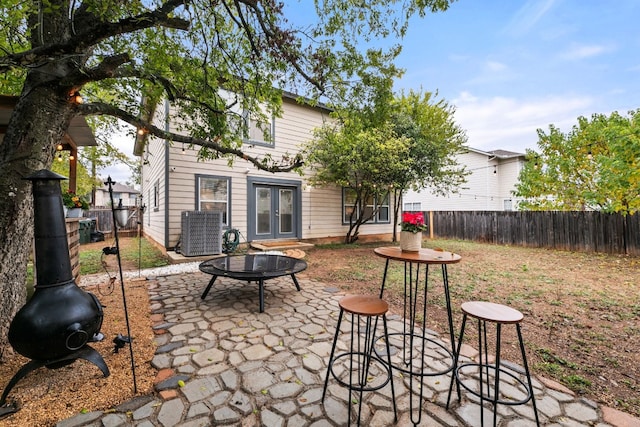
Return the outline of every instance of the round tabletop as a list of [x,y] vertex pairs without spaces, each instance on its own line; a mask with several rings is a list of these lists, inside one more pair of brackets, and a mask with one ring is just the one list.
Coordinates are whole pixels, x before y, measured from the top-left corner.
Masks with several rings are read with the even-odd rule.
[[306,269],[308,264],[305,261],[284,255],[266,254],[245,254],[220,257],[205,261],[199,265],[199,269],[205,273],[215,275],[226,276],[243,280],[251,280],[265,278],[270,278],[293,274],[297,273]]
[[457,254],[443,250],[423,248],[416,252],[403,251],[397,246],[390,247],[379,247],[374,249],[375,254],[383,258],[401,261],[428,264],[451,264],[460,262],[462,257]]

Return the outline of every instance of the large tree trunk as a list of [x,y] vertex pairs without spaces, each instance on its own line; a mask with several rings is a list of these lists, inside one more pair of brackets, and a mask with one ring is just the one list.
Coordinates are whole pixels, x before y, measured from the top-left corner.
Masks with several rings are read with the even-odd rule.
[[9,325],[16,312],[26,302],[26,277],[27,265],[32,249],[33,227],[33,203],[31,189],[31,183],[23,179],[38,169],[48,169],[51,165],[57,143],[61,142],[73,114],[73,104],[69,103],[68,95],[55,84],[43,84],[41,74],[32,79],[28,77],[21,96],[15,108],[3,140],[0,144],[0,243],[0,286],[2,290],[2,297],[0,301],[0,360],[9,348],[7,337]]

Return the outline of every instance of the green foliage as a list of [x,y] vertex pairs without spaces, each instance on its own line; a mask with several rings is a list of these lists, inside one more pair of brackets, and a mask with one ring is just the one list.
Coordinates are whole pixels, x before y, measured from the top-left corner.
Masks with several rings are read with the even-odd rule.
[[[453,119],[454,110],[443,100],[433,102],[431,93],[408,92],[395,98],[391,96],[390,85],[382,83],[377,89],[374,104],[365,105],[360,109],[353,105],[348,110],[337,110],[335,122],[316,130],[314,139],[304,148],[309,164],[315,174],[309,181],[314,185],[334,185],[352,190],[356,193],[356,204],[345,241],[354,242],[359,227],[375,215],[375,210],[365,216],[367,201],[387,199],[394,190],[398,195],[410,188],[422,188],[427,186],[437,192],[453,191],[463,182],[468,173],[456,163],[455,156],[464,151],[465,134]],[[394,225],[397,221],[401,198],[396,196],[394,207]]]
[[[99,185],[99,182],[92,178],[90,176],[82,161],[78,161],[76,164],[76,194],[86,199],[90,196],[93,186],[97,184]],[[66,177],[70,176],[69,167],[69,152],[65,151],[61,151],[56,154],[56,158],[51,166],[51,170]],[[60,181],[63,195],[68,192],[69,184],[67,180]]]
[[516,192],[516,196],[527,198],[519,204],[522,209],[539,210],[600,210],[604,212],[619,212],[625,214],[632,214],[640,208],[640,110],[629,112],[627,118],[615,112],[608,116],[601,114],[595,114],[590,119],[578,117],[578,123],[569,133],[564,134],[551,124],[548,134],[538,129],[538,146],[541,152],[527,151],[528,161],[521,172]]
[[[85,102],[75,108],[74,114],[99,117],[110,126],[118,126],[110,117],[114,117],[159,138],[199,147],[201,158],[243,157],[261,168],[276,171],[302,167],[301,159],[289,154],[280,159],[249,157],[242,152],[243,112],[250,111],[264,121],[279,113],[283,90],[297,93],[313,104],[321,98],[331,105],[370,104],[379,86],[400,72],[393,63],[401,49],[395,41],[404,36],[411,16],[447,10],[452,0],[372,1],[355,3],[345,0],[314,2],[317,18],[309,24],[298,26],[286,19],[287,4],[277,2],[223,1],[213,3],[170,1],[159,6],[155,3],[87,0],[71,3],[60,0],[32,3],[11,0],[9,8],[3,8],[0,17],[0,93],[20,94],[29,73],[49,66],[57,71],[48,76],[48,85],[63,91],[80,91]],[[169,130],[155,120],[154,113],[164,99],[172,105],[165,120],[176,126]],[[108,159],[108,154],[101,153],[100,160]],[[385,38],[391,39],[390,43],[380,43]]]
[[76,208],[80,208],[84,210],[88,210],[89,206],[86,200],[79,196],[75,193],[71,191],[64,191],[62,194],[63,205],[70,209]]
[[459,186],[465,182],[465,177],[470,173],[457,163],[456,156],[464,152],[464,145],[467,141],[464,131],[454,120],[455,108],[451,106],[443,99],[434,99],[434,94],[428,92],[422,93],[411,90],[407,93],[402,93],[393,100],[391,106],[390,120],[394,125],[395,132],[408,138],[413,142],[408,156],[411,162],[411,167],[400,171],[396,179],[396,186],[404,191],[410,188],[417,190],[428,187],[430,191],[441,194],[455,192]]

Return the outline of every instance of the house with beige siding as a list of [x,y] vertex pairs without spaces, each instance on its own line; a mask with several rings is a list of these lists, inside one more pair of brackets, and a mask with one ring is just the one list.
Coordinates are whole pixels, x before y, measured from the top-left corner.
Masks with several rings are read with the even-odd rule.
[[[347,234],[348,222],[345,217],[350,208],[348,194],[338,187],[313,187],[307,184],[307,177],[294,172],[276,174],[258,170],[250,163],[238,158],[229,166],[226,159],[198,161],[195,152],[179,144],[151,137],[143,144],[138,141],[134,153],[142,158],[142,199],[146,208],[143,219],[144,234],[168,250],[185,246],[184,223],[197,216],[192,212],[221,212],[222,230],[235,229],[239,231],[241,243],[296,240],[297,241],[341,240]],[[251,132],[241,149],[249,155],[270,154],[273,158],[299,152],[302,146],[313,138],[313,130],[328,121],[330,110],[321,105],[311,106],[298,102],[295,96],[284,95],[281,116],[273,118],[270,130],[266,136],[262,131]],[[362,227],[359,234],[364,239],[392,234],[392,226],[388,206],[373,222]],[[176,130],[172,123],[162,123],[168,131]],[[160,113],[159,122],[168,115]]]
[[467,178],[467,182],[461,186],[458,192],[443,196],[435,194],[427,188],[419,191],[408,191],[403,197],[403,209],[410,211],[504,211],[517,210],[519,201],[512,193],[516,188],[519,175],[525,161],[525,154],[502,150],[484,151],[472,148],[467,148],[467,152],[459,155],[457,160],[460,165],[465,165],[470,174]]

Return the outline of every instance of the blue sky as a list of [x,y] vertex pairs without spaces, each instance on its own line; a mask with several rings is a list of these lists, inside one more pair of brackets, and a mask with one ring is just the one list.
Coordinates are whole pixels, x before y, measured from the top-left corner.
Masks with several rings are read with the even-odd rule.
[[[458,0],[444,13],[432,14],[412,20],[397,64],[407,72],[396,84],[397,91],[411,89],[436,92],[456,108],[455,120],[467,133],[469,147],[487,151],[501,149],[524,153],[526,148],[537,149],[537,128],[545,130],[552,124],[567,133],[580,116],[590,117],[594,113],[626,112],[640,107],[640,32],[637,27],[640,16],[640,0],[599,1],[595,0]],[[104,175],[111,173],[114,180],[124,182],[129,176],[128,168],[122,166],[103,171]],[[309,0],[301,0],[290,6],[304,18]],[[121,146],[130,156],[134,145],[128,141]]]
[[456,108],[456,121],[467,133],[469,146],[487,151],[499,148],[523,153],[526,148],[536,149],[538,127],[546,131],[551,123],[567,133],[580,116],[590,117],[594,113],[626,112],[640,107],[640,32],[637,27],[640,16],[640,0],[597,1],[593,0],[532,0],[528,1],[482,0],[461,0],[452,4],[448,11],[412,21],[408,35],[402,43],[403,49],[398,65],[407,71],[396,85],[397,89],[420,89],[437,93]]

